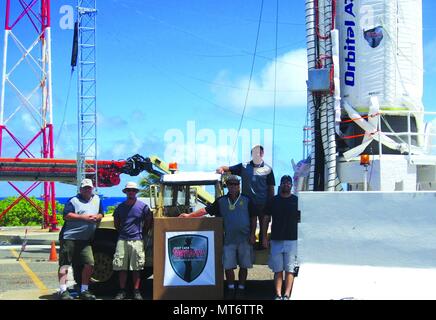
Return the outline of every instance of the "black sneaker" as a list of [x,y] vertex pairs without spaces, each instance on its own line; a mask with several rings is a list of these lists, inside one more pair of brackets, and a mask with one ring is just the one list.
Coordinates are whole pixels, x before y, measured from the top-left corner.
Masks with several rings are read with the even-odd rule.
[[139,290],[134,290],[133,295],[133,300],[143,300],[143,298]]
[[120,290],[114,298],[114,300],[122,300],[126,299],[127,295],[125,290]]
[[284,295],[282,299],[283,300],[290,300],[290,297],[286,295]]
[[59,292],[59,299],[62,300],[74,300],[74,297],[71,296],[68,290],[62,292]]
[[96,300],[96,298],[93,294],[89,293],[91,292],[87,290],[82,292],[81,292],[79,296],[80,299],[83,300]]
[[283,300],[283,297],[278,295],[275,295],[274,300]]

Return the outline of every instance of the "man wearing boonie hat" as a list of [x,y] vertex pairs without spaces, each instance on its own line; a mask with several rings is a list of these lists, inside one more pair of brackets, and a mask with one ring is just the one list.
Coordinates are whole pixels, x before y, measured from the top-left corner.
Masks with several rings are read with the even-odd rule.
[[113,270],[119,271],[119,280],[120,290],[115,297],[115,300],[122,300],[127,297],[127,293],[125,289],[128,271],[132,271],[133,290],[133,300],[143,300],[140,291],[140,271],[144,269],[145,264],[144,235],[146,231],[151,225],[152,215],[148,205],[137,199],[137,195],[139,188],[135,182],[128,182],[123,190],[127,197],[125,201],[118,205],[113,214],[115,227],[119,234],[116,249],[113,260]]
[[80,186],[80,192],[66,203],[63,214],[64,220],[64,225],[59,236],[60,242],[59,265],[59,270],[58,274],[60,285],[59,296],[61,300],[72,300],[73,298],[69,293],[66,285],[68,269],[69,266],[77,267],[83,266],[81,277],[81,291],[79,295],[80,299],[87,300],[96,300],[95,296],[89,292],[88,287],[91,276],[93,272],[94,261],[91,243],[97,224],[103,217],[103,211],[102,204],[98,195],[93,195],[93,183],[91,179],[82,179]]
[[[264,222],[263,215],[263,210],[267,201],[274,196],[275,179],[272,167],[267,164],[263,161],[264,149],[262,145],[254,145],[251,151],[252,161],[245,163],[240,163],[229,167],[227,166],[222,166],[216,169],[216,172],[222,174],[228,172],[232,174],[240,176],[242,179],[242,194],[247,195],[252,200],[256,210],[256,215],[259,221],[260,230]],[[257,249],[261,249],[263,241],[262,239],[263,235],[259,232],[259,241]]]
[[[220,198],[216,199],[214,203],[189,214],[184,213],[179,216],[184,217],[199,217],[208,214],[218,217],[222,217],[224,222],[224,234],[223,263],[227,284],[226,297],[229,299],[245,297],[245,284],[248,273],[248,268],[252,268],[254,258],[252,246],[255,242],[256,219],[255,210],[250,198],[240,193],[240,184],[239,177],[235,175],[230,175],[226,180],[226,185],[228,189],[228,193]],[[239,266],[237,291],[235,285],[235,277],[234,270]]]
[[[292,178],[288,175],[284,175],[280,181],[279,194],[272,198],[267,204],[265,208],[265,220],[264,229],[261,230],[263,234],[263,247],[268,247],[267,231],[269,223],[270,217],[272,217],[269,266],[274,273],[275,300],[289,300],[292,290],[293,282],[296,270],[295,270],[297,254],[298,224],[299,220],[298,199],[295,195],[291,194],[292,186]],[[285,272],[285,286],[284,295],[282,295],[283,271]]]

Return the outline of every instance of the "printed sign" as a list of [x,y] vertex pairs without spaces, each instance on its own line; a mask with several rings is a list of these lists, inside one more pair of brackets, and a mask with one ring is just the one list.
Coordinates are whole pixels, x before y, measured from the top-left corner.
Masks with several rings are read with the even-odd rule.
[[215,285],[215,263],[214,240],[214,233],[211,231],[205,231],[201,232],[167,232],[166,236],[164,286],[182,286]]

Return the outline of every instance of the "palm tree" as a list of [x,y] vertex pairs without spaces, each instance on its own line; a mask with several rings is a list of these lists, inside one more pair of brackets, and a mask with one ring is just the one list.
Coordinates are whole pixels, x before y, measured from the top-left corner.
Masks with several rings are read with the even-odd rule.
[[150,173],[143,177],[142,177],[139,183],[141,189],[138,194],[138,196],[143,197],[149,197],[150,195],[150,185],[151,185],[159,183],[160,179],[161,178],[157,175],[152,173]]

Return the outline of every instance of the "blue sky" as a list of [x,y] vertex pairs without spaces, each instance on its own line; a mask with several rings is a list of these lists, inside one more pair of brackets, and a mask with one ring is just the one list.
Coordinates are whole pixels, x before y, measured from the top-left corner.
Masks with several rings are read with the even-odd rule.
[[[157,155],[167,161],[178,161],[181,170],[188,171],[200,170],[213,171],[217,166],[233,164],[248,160],[251,145],[260,142],[267,146],[266,161],[273,164],[277,179],[284,174],[293,174],[291,159],[301,160],[303,155],[302,142],[306,111],[305,13],[303,0],[279,0],[277,47],[277,65],[275,64],[276,32],[276,0],[265,0],[257,45],[257,54],[253,64],[261,0],[229,0],[217,1],[207,0],[98,0],[97,60],[98,66],[97,84],[98,90],[98,140],[99,158],[105,160],[125,159],[136,153],[146,156]],[[55,157],[75,159],[77,150],[76,81],[74,77],[68,100],[68,86],[70,79],[70,61],[73,30],[61,28],[60,22],[65,22],[65,12],[59,11],[63,5],[75,6],[76,0],[52,0],[53,111],[56,142]],[[434,18],[436,3],[431,0],[423,0],[424,74],[424,105],[427,111],[436,111],[435,99],[436,59],[436,24]],[[122,176],[121,186],[100,189],[100,193],[109,196],[122,196],[121,187],[129,180],[138,181],[138,177]],[[226,137],[235,133],[239,126],[247,97],[246,109],[242,124],[242,137],[236,147]],[[75,188],[57,183],[57,195],[69,196],[75,193]],[[276,121],[273,127],[275,68],[277,66]],[[4,183],[0,183],[1,193],[14,194]],[[248,80],[253,66],[253,75],[247,99]],[[2,3],[1,14],[0,25],[4,25],[4,8]]]

